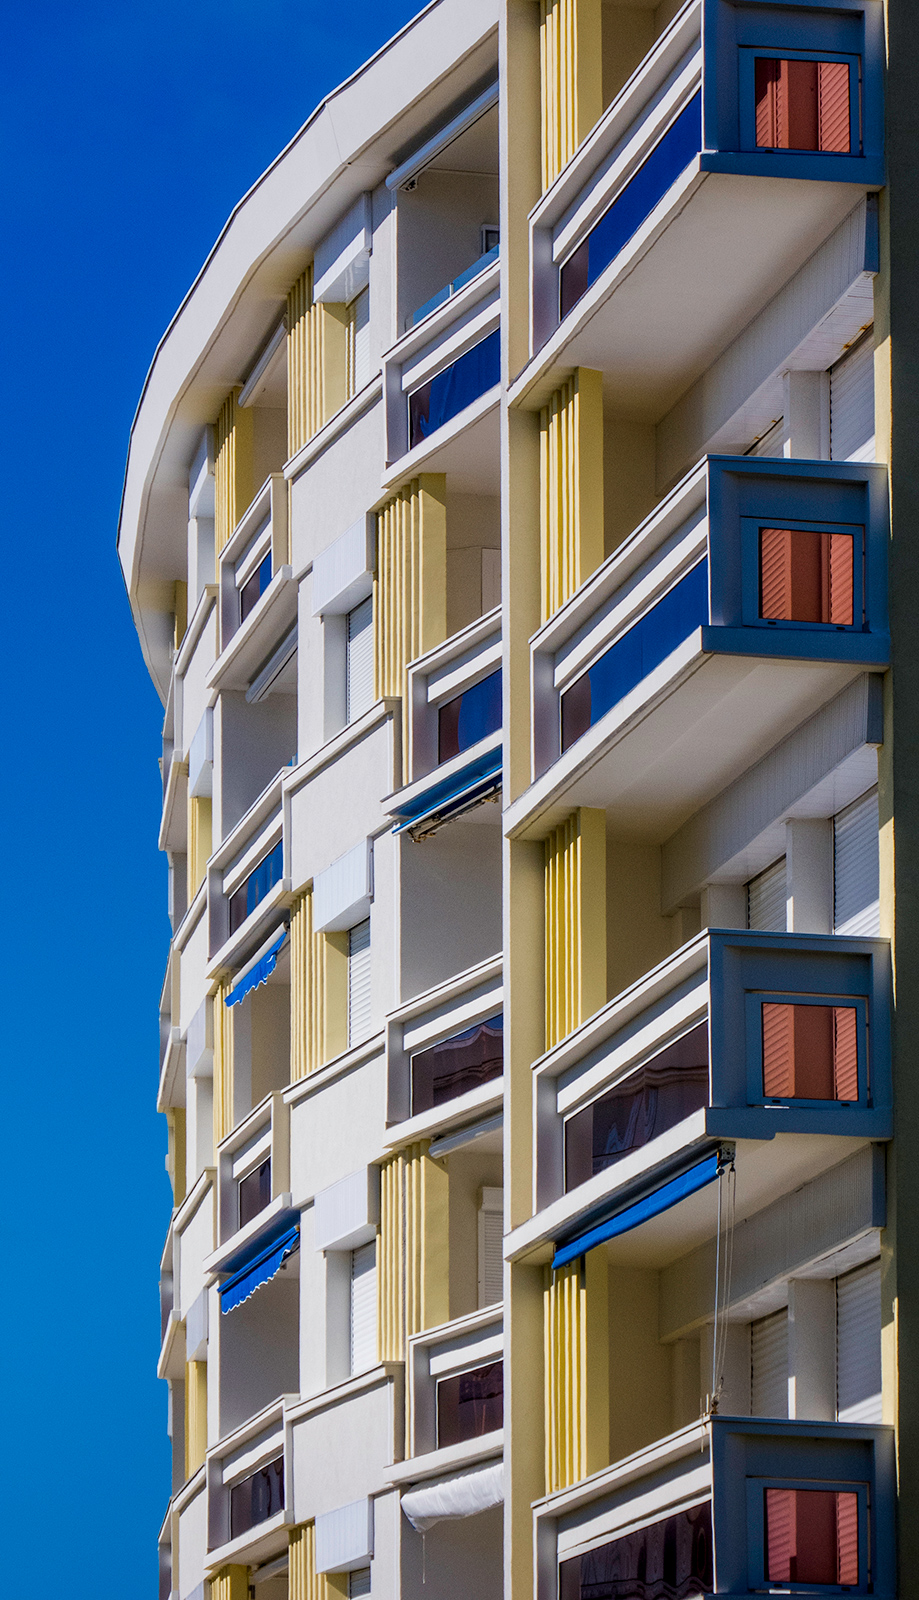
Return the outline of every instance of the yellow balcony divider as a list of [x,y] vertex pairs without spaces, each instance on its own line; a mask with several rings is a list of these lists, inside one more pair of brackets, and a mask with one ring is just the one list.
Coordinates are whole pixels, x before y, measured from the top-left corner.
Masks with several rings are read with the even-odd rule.
[[213,1072],[213,1117],[215,1146],[232,1131],[234,1124],[234,1076],[233,1021],[231,1012],[224,1002],[232,984],[228,980],[220,984],[213,1000],[213,1037],[214,1049]]
[[599,1249],[555,1272],[547,1268],[544,1294],[546,1493],[556,1492],[608,1464],[609,1444],[609,1378],[607,1261]]
[[603,421],[602,374],[580,367],[552,396],[540,415],[541,592],[543,621],[548,620],[601,563],[604,557],[603,476]]
[[377,556],[373,595],[374,637],[374,678],[376,698],[403,697],[403,732],[407,737],[409,724],[406,694],[406,670],[409,663],[446,639],[446,487],[443,473],[419,476],[403,488],[377,514]]
[[166,1113],[168,1133],[168,1169],[172,1185],[175,1208],[180,1206],[186,1196],[186,1113],[184,1107],[169,1108]]
[[429,1157],[427,1139],[407,1147],[383,1164],[381,1175],[381,1218],[378,1248],[378,1316],[380,1360],[404,1360],[407,1337],[449,1320],[449,1199],[447,1166]]
[[349,1592],[348,1573],[318,1574],[315,1567],[315,1526],[312,1521],[290,1529],[289,1535],[289,1559],[288,1592],[289,1600],[334,1600],[338,1597],[346,1597]]
[[215,547],[218,555],[230,538],[239,520],[251,502],[257,486],[254,482],[254,414],[251,408],[241,408],[238,404],[240,387],[232,389],[223,404],[216,422],[215,455]]
[[174,647],[175,651],[179,650],[187,628],[187,583],[182,580],[176,580],[174,587]]
[[203,1361],[186,1362],[185,1377],[185,1475],[187,1481],[204,1464],[207,1446],[207,1363]]
[[210,1600],[249,1600],[249,1570],[247,1566],[239,1565],[228,1565],[219,1570],[210,1580]]
[[299,900],[291,915],[291,1082],[296,1081],[314,1071],[347,1048],[348,1038],[347,984],[348,966],[348,935],[339,933],[314,933],[312,918],[312,893],[310,889]]
[[605,814],[600,810],[579,808],[554,830],[545,840],[545,939],[546,1049],[550,1049],[606,1002],[606,851]]
[[602,113],[602,0],[541,0],[540,42],[542,104],[542,189],[547,189],[575,153]]
[[189,902],[193,899],[204,879],[207,864],[212,848],[212,801],[210,797],[188,796],[187,855],[188,893]]
[[287,368],[288,372],[288,456],[293,457],[346,401],[348,395],[349,312],[345,305],[313,302],[313,269],[311,264],[288,292]]

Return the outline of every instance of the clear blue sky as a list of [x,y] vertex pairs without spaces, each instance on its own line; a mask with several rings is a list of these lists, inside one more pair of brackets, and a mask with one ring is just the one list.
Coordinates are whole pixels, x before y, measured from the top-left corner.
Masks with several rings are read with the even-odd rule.
[[4,236],[0,261],[4,404],[0,426],[6,595],[3,963],[5,997],[2,1066],[6,1178],[2,1211],[5,1299],[0,1335],[4,1431],[0,1493],[13,1587],[43,1595],[64,1570],[69,1600],[156,1594],[155,1540],[168,1494],[165,1387],[154,1378],[159,1335],[156,1277],[169,1209],[164,1124],[154,1111],[158,1067],[157,1012],[167,945],[164,868],[157,854],[159,702],[144,673],[115,555],[116,522],[130,422],[155,345],[234,204],[327,93],[419,9],[408,0],[354,0],[347,8],[303,0],[80,0],[14,0],[5,9],[0,63]]

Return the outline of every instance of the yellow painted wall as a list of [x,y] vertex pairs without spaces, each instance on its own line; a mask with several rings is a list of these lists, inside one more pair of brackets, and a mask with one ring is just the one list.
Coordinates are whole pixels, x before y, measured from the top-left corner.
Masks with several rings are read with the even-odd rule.
[[173,1188],[174,1206],[178,1207],[185,1198],[186,1190],[186,1113],[184,1107],[175,1107],[167,1110],[168,1143],[167,1168]]
[[343,405],[348,397],[348,309],[345,305],[314,302],[312,296],[313,270],[310,265],[288,293],[287,365],[288,369],[288,456],[293,457]]
[[239,408],[238,397],[241,391],[238,386],[231,390],[220,410],[215,427],[215,547],[218,555],[227,543],[243,513],[249,505],[258,486],[254,479],[253,440],[254,424],[252,408]]
[[213,1000],[213,1032],[214,1050],[213,1073],[213,1117],[215,1150],[220,1141],[232,1131],[234,1124],[234,1074],[233,1023],[232,1010],[225,1005],[225,999],[231,987],[231,981],[220,984]]
[[[611,1460],[618,1460],[667,1434],[672,1428],[672,1351],[659,1342],[659,1276],[658,1272],[609,1265],[609,1400]],[[593,1254],[602,1255],[602,1247]]]
[[608,557],[654,508],[658,499],[655,474],[656,436],[654,426],[606,413],[604,417],[603,443],[604,461],[604,555]]
[[198,796],[188,796],[187,861],[188,885],[188,898],[190,902],[203,882],[207,865],[212,849],[212,801],[210,797]]
[[187,1480],[204,1464],[207,1446],[207,1363],[203,1361],[186,1362],[185,1393],[185,1475]]
[[249,1600],[249,1567],[238,1565],[231,1565],[220,1569],[210,1581],[210,1600]]
[[291,1529],[289,1535],[289,1565],[288,1592],[289,1600],[335,1600],[348,1595],[348,1573],[317,1574],[315,1567],[315,1526],[312,1521]]
[[670,954],[678,942],[672,919],[660,914],[661,847],[638,842],[606,839],[607,909],[606,947],[608,996],[612,998]]
[[541,574],[543,621],[553,615],[604,559],[604,440],[602,374],[580,367],[553,395],[540,414]]
[[446,1162],[432,1160],[428,1154],[429,1140],[411,1145],[381,1165],[381,1217],[378,1247],[378,1322],[381,1360],[404,1360],[406,1338],[449,1319],[449,1192]]
[[545,1049],[551,1048],[606,1002],[607,992],[606,832],[604,812],[580,807],[545,840]]
[[576,1482],[609,1463],[609,1382],[607,1265],[604,1251],[597,1249],[556,1272],[547,1267],[544,1296],[545,1316],[544,1376],[545,1380],[545,1460],[546,1490],[550,1493]]
[[377,562],[373,585],[374,679],[376,697],[403,697],[403,749],[407,751],[410,725],[406,695],[406,670],[409,663],[442,642],[446,636],[446,486],[444,474],[431,474],[418,477],[398,492],[377,514]]
[[602,108],[601,0],[541,0],[542,164],[543,188],[548,188],[576,151],[600,115]]

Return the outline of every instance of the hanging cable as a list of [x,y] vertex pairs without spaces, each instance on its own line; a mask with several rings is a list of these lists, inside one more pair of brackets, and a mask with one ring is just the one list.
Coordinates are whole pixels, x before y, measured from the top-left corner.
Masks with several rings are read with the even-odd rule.
[[727,1349],[727,1315],[731,1300],[733,1265],[736,1186],[736,1176],[733,1146],[724,1146],[719,1153],[718,1204],[716,1244],[715,1299],[712,1350],[712,1370],[710,1411],[717,1414],[723,1389]]

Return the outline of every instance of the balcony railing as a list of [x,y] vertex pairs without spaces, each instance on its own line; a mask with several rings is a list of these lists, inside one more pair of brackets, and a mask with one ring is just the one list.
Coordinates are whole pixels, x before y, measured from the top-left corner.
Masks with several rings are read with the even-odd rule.
[[[478,1454],[477,1441],[485,1441],[503,1428],[503,1327],[500,1307],[478,1312],[415,1337],[410,1343],[408,1357],[411,1428],[408,1454],[417,1456],[467,1445]],[[499,1449],[501,1444],[491,1438],[490,1445]]]
[[493,1112],[500,1105],[503,1068],[503,996],[500,963],[491,961],[417,998],[390,1018],[387,1025],[389,1090],[387,1115],[390,1123],[403,1124],[410,1119],[431,1132],[477,1113]]
[[482,254],[467,268],[448,284],[432,296],[414,312],[408,325],[414,327],[426,317],[486,270],[499,259],[499,246],[495,245]]

